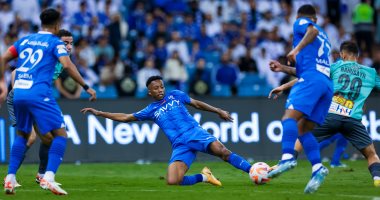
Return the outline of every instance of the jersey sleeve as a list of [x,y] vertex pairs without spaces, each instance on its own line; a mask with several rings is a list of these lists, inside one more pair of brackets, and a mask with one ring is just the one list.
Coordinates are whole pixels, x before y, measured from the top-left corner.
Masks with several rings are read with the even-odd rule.
[[375,81],[375,88],[379,90],[380,90],[380,77],[378,76],[376,76]]
[[179,100],[185,104],[189,104],[191,100],[189,96],[185,93],[179,90],[174,90],[170,93],[173,95],[177,96]]
[[342,62],[342,60],[339,60],[331,64],[330,68],[330,72],[331,74],[338,69],[338,68]]
[[294,25],[294,30],[295,34],[299,34],[303,35],[307,32],[307,28],[311,25],[314,26],[314,23],[308,19],[304,18],[300,18],[302,19],[297,20]]
[[54,50],[54,55],[58,58],[62,56],[69,56],[69,54],[64,43],[60,40],[57,40]]
[[[17,57],[19,52],[19,48],[20,44],[27,42],[27,39],[19,39],[21,40],[17,40],[11,47],[10,46],[8,50],[10,50],[13,56],[14,54],[15,56],[15,52],[17,54],[16,58]],[[26,40],[25,41],[25,42],[22,41]]]
[[133,116],[137,118],[140,121],[148,120],[151,119],[151,111],[152,111],[150,106],[147,106],[147,107],[137,112],[133,113]]

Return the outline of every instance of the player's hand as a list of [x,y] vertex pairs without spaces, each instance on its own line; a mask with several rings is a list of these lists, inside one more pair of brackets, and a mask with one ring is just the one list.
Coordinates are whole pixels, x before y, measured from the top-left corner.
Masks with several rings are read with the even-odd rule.
[[8,89],[4,80],[3,78],[1,81],[0,79],[0,108],[2,104],[5,100],[7,96],[8,90]]
[[288,62],[291,62],[289,63],[288,64],[292,63],[296,63],[296,57],[299,52],[295,49],[293,49],[293,50],[289,52],[287,56]]
[[283,92],[283,91],[282,87],[277,87],[270,91],[268,98],[271,99],[273,95],[273,99],[276,100]]
[[84,114],[88,113],[86,112],[91,113],[97,116],[99,113],[99,111],[93,108],[83,108],[80,112]]
[[233,120],[233,119],[230,114],[229,112],[225,111],[220,109],[218,113],[219,117],[224,120],[227,121],[228,121],[232,122]]
[[269,64],[270,68],[271,71],[276,72],[283,72],[283,68],[282,64],[277,61],[273,60],[271,60]]
[[91,101],[95,101],[97,97],[96,96],[96,91],[91,88],[87,89],[86,91],[90,96],[89,100]]

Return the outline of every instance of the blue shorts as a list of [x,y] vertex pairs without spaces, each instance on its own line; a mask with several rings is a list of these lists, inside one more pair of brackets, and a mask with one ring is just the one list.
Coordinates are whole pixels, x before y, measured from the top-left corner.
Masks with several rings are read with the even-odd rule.
[[202,128],[201,127],[197,127],[184,134],[178,138],[176,140],[173,144],[172,149],[172,155],[168,165],[176,161],[181,161],[187,165],[188,169],[194,161],[196,157],[197,152],[209,153],[208,148],[211,143],[217,140],[214,136]]
[[49,132],[61,128],[65,128],[65,124],[64,122],[63,115],[59,107],[54,98],[49,98],[49,101],[47,98],[41,101],[29,99],[30,100],[18,100],[14,99],[14,108],[17,124],[17,129],[25,133],[31,133],[32,124],[35,122],[39,129],[41,134],[44,135]]
[[333,94],[333,84],[331,80],[326,76],[322,74],[319,75],[314,73],[302,76],[298,81],[292,88],[288,97],[286,105],[286,109],[291,109],[296,110],[301,112],[305,115],[305,119],[312,121],[320,125],[324,122],[325,117],[326,117],[332,100]]

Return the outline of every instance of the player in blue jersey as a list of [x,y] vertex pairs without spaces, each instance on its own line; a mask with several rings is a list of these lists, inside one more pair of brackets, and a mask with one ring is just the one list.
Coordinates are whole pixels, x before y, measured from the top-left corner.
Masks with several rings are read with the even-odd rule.
[[314,128],[315,124],[322,124],[327,114],[333,93],[333,88],[331,79],[329,78],[330,70],[329,58],[330,46],[329,40],[326,33],[316,24],[316,12],[314,6],[306,4],[300,7],[297,12],[297,19],[294,23],[293,30],[293,44],[294,48],[287,56],[289,61],[295,63],[296,69],[296,74],[299,80],[292,88],[286,103],[286,108],[284,116],[282,118],[283,133],[282,140],[282,157],[277,168],[269,172],[268,177],[273,178],[290,169],[298,165],[294,156],[294,147],[297,137],[305,148],[305,152],[308,159],[312,165],[312,175],[310,180],[306,186],[304,192],[307,193],[312,193],[316,191],[324,180],[328,173],[328,169],[322,165],[318,143],[311,132]]
[[27,141],[31,131],[33,122],[37,124],[38,128],[44,137],[50,131],[54,137],[49,151],[47,168],[44,176],[39,186],[47,188],[57,195],[65,195],[68,193],[60,187],[55,181],[55,175],[62,161],[67,141],[67,134],[65,129],[65,125],[61,111],[54,98],[52,92],[52,76],[53,78],[56,63],[59,61],[74,80],[84,87],[86,92],[90,94],[90,100],[96,100],[96,92],[85,84],[75,65],[71,61],[64,44],[56,35],[60,28],[60,13],[53,9],[46,9],[40,15],[42,31],[22,38],[14,43],[5,53],[2,57],[0,79],[2,78],[4,69],[4,64],[12,60],[17,58],[16,73],[14,85],[14,107],[17,124],[17,135],[12,146],[8,170],[8,174],[5,179],[4,189],[6,194],[14,194],[15,190],[16,173],[24,156]]
[[197,152],[207,153],[221,158],[235,167],[249,174],[251,165],[243,158],[227,149],[222,143],[200,126],[198,122],[190,115],[185,105],[189,105],[197,109],[217,113],[221,119],[228,121],[233,120],[228,112],[210,105],[198,100],[193,99],[183,92],[178,90],[174,90],[165,95],[165,88],[161,76],[152,76],[147,80],[146,85],[148,89],[148,93],[155,101],[140,111],[132,114],[116,113],[112,113],[99,111],[92,108],[85,108],[80,111],[84,113],[92,113],[97,116],[108,118],[116,121],[127,122],[135,121],[152,120],[162,129],[170,141],[172,146],[172,155],[169,162],[167,177],[167,184],[172,185],[192,185],[201,182],[207,182],[221,187],[221,182],[214,177],[209,169],[205,167],[200,174],[185,176],[186,173],[195,159]]
[[[356,149],[358,149],[367,160],[368,164],[368,168],[372,176],[375,187],[380,187],[380,161],[371,138],[364,125],[361,123],[364,103],[374,88],[380,89],[380,78],[377,74],[375,69],[367,66],[360,65],[357,61],[359,54],[359,48],[355,43],[347,41],[342,43],[340,50],[340,54],[342,59],[336,62],[331,65],[331,77],[334,82],[334,95],[328,111],[329,112],[323,124],[315,128],[312,132],[319,142],[331,137],[339,131]],[[295,74],[294,68],[288,66],[282,65],[277,62],[273,62],[272,70],[278,72],[285,72],[289,74]],[[274,89],[272,92],[277,95],[294,84],[296,80]],[[296,145],[295,148],[297,152],[301,151],[302,146]],[[303,146],[306,150],[307,147]]]
[[[47,133],[44,137],[41,137],[41,144],[40,142],[39,154],[40,162],[38,172],[36,176],[36,183],[40,184],[40,181],[43,177],[46,170],[48,159],[48,154],[51,143],[52,137],[51,133]],[[67,30],[61,29],[57,35],[64,43],[67,51],[70,55],[73,45],[73,37],[71,33]],[[7,105],[11,124],[14,128],[17,124],[16,119],[14,112],[13,103],[14,90],[11,90],[7,97]],[[26,151],[33,145],[36,139],[36,135],[41,136],[41,134],[38,129],[37,125],[34,122],[31,134],[28,139]],[[59,81],[59,77],[63,70],[63,65],[58,62],[55,66],[55,70],[53,78],[53,81]],[[12,88],[15,77],[15,71],[12,71]],[[16,181],[16,187],[20,186]]]

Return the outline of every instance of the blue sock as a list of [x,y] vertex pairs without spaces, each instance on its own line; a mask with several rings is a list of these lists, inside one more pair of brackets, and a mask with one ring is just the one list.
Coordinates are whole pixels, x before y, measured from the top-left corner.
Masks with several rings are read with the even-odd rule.
[[282,141],[282,153],[284,154],[286,153],[294,155],[294,149],[295,143],[297,139],[298,135],[298,130],[297,121],[291,118],[289,118],[282,121],[283,130]]
[[38,173],[43,174],[45,173],[47,167],[48,161],[48,157],[50,146],[51,145],[46,145],[42,143],[40,145],[39,153],[39,157],[40,161]]
[[247,173],[249,173],[249,171],[251,167],[250,163],[240,156],[234,153],[230,153],[232,154],[229,156],[228,162],[236,168],[241,170]]
[[30,147],[28,146],[26,146],[25,151],[23,155],[23,157],[20,163],[19,164],[18,168],[20,168],[20,167],[22,164],[26,156],[26,152],[28,151]]
[[331,164],[335,164],[336,165],[340,164],[340,159],[346,148],[348,143],[346,139],[340,134],[339,133],[339,138],[338,136],[336,146],[332,159]]
[[62,161],[66,147],[67,140],[66,138],[61,136],[58,136],[53,139],[49,152],[48,159],[48,164],[46,170],[47,171],[51,171],[55,174],[57,170]]
[[10,159],[9,163],[8,174],[16,174],[16,173],[20,166],[24,158],[24,157],[27,147],[26,145],[27,141],[25,138],[18,135],[17,134],[13,143],[10,155]]
[[301,136],[299,136],[299,139],[304,149],[306,155],[308,159],[311,163],[312,165],[316,164],[321,163],[320,151],[318,142],[312,134],[311,132],[308,132]]
[[203,177],[202,174],[196,174],[194,175],[188,176],[184,176],[182,182],[181,181],[180,185],[193,185],[195,184],[203,181]]

